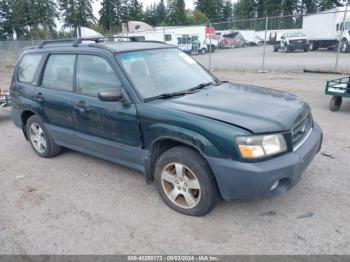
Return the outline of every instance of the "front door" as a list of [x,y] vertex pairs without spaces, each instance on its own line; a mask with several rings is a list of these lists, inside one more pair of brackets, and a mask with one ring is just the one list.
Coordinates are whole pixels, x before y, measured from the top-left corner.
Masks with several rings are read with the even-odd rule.
[[126,104],[122,101],[118,102],[104,102],[98,99],[98,93],[100,89],[121,88],[121,83],[115,72],[109,62],[104,58],[92,55],[79,55],[77,60],[76,79],[76,91],[72,98],[73,114],[73,119],[77,136],[77,141],[81,147],[93,154],[105,158],[140,169],[143,167],[143,157],[141,147],[141,139],[138,124],[136,108],[135,104]]

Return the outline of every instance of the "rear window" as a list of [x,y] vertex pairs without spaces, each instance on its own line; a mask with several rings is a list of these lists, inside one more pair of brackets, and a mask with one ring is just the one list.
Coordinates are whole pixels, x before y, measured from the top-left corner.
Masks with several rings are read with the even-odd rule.
[[18,70],[18,81],[21,82],[28,83],[32,83],[39,64],[41,60],[42,56],[42,54],[26,54],[28,55],[24,55],[20,63]]
[[50,56],[46,65],[44,73],[42,82],[42,86],[46,88],[61,90],[66,91],[73,91],[73,74],[76,55],[68,54],[56,54]]

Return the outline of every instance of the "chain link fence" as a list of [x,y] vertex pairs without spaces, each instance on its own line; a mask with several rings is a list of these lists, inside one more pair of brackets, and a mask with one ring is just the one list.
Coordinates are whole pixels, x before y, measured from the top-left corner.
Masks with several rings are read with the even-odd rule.
[[[350,73],[350,10],[346,7],[339,7],[332,10],[314,14],[279,16],[268,16],[259,18],[234,20],[223,22],[209,22],[205,25],[193,26],[161,27],[143,27],[142,23],[127,24],[124,28],[123,32],[115,35],[125,37],[133,37],[139,40],[160,41],[176,46],[194,57],[198,61],[210,70],[224,70],[257,71],[264,72],[269,71],[296,72],[309,71]],[[0,41],[0,69],[6,70],[14,65],[23,48],[37,45],[42,41],[37,40],[33,41]]]

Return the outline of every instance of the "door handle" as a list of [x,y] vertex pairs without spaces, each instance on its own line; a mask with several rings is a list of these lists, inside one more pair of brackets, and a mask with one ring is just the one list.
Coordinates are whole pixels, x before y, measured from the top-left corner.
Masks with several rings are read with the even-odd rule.
[[80,113],[84,113],[87,109],[88,107],[86,101],[82,101],[84,100],[80,101],[75,105],[75,109],[77,109]]
[[43,100],[43,95],[40,91],[38,94],[37,92],[36,99],[38,102],[42,102]]

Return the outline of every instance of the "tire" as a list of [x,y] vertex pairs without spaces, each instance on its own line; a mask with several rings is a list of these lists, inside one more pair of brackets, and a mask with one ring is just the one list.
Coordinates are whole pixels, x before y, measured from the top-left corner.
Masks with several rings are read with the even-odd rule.
[[304,48],[304,52],[308,52],[309,50],[309,45],[306,45]]
[[342,98],[343,97],[333,96],[330,101],[329,107],[331,111],[338,111],[340,109],[342,102]]
[[319,47],[318,43],[317,43],[313,41],[311,41],[309,45],[309,50],[311,51],[315,51],[319,49]]
[[273,52],[278,52],[279,48],[280,47],[275,45],[273,48]]
[[207,49],[204,48],[200,49],[200,54],[206,54],[206,50]]
[[341,51],[342,53],[346,53],[349,52],[349,44],[347,40],[345,39],[344,38],[341,42]]
[[26,127],[26,133],[29,141],[35,153],[41,157],[45,158],[49,158],[53,157],[57,155],[61,152],[61,148],[55,144],[51,136],[45,127],[43,123],[39,117],[34,115],[27,120]]
[[285,53],[289,53],[290,51],[289,47],[287,46],[289,45],[285,45],[284,49]]
[[169,207],[176,211],[185,215],[194,216],[203,216],[212,210],[219,200],[219,192],[217,188],[216,182],[212,174],[209,166],[203,157],[193,150],[187,147],[179,146],[170,149],[162,154],[157,161],[155,167],[155,185],[163,200]]

